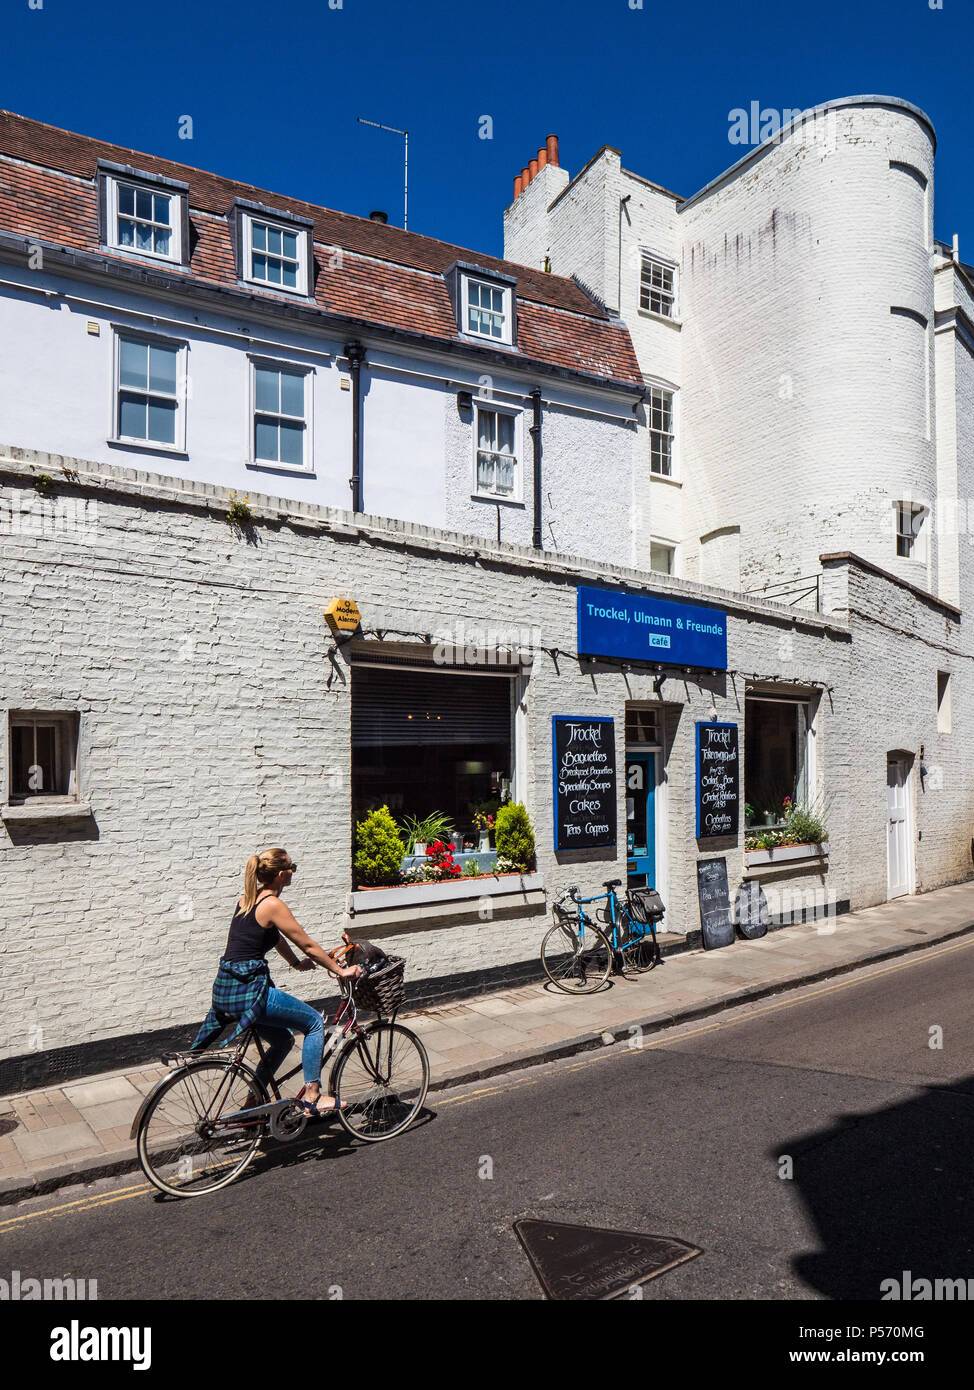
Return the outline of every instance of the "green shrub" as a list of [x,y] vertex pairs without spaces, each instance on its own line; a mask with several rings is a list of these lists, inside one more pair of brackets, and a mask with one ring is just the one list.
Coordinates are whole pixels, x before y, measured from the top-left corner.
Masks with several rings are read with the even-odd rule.
[[529,816],[523,804],[513,802],[500,807],[497,813],[495,832],[495,846],[499,860],[509,861],[520,872],[526,872],[533,866],[535,851],[535,839]]
[[395,884],[400,881],[404,847],[397,824],[386,805],[370,812],[356,827],[356,838],[357,850],[354,861],[357,883],[363,886],[378,886]]
[[797,844],[809,843],[816,844],[821,843],[828,835],[823,821],[806,808],[794,806],[788,816],[785,828],[785,838]]

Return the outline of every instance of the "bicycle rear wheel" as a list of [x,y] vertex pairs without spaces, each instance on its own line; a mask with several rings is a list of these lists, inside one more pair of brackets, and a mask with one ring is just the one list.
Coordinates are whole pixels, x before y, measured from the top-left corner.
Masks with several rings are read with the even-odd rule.
[[378,1142],[402,1133],[414,1120],[425,1102],[429,1081],[429,1062],[425,1047],[417,1036],[401,1025],[379,1019],[367,1027],[362,1034],[346,1043],[336,1060],[331,1079],[331,1089],[340,1107],[339,1119],[349,1134],[367,1142]]
[[204,1060],[188,1064],[160,1083],[144,1112],[137,1135],[137,1150],[140,1166],[147,1179],[162,1192],[177,1197],[193,1197],[213,1192],[233,1181],[252,1160],[267,1126],[264,1121],[241,1123],[232,1127],[219,1124],[219,1119],[247,1107],[249,1093],[256,1097],[250,1105],[267,1104],[269,1093],[246,1064]]
[[606,938],[598,928],[590,925],[581,925],[577,920],[556,922],[545,935],[541,948],[541,961],[544,971],[551,983],[564,992],[571,994],[592,993],[602,987],[608,977],[612,964],[612,951]]
[[655,938],[648,925],[630,922],[627,924],[627,934],[626,943],[622,949],[624,968],[629,969],[636,973],[644,973],[655,967],[659,962],[661,954]]

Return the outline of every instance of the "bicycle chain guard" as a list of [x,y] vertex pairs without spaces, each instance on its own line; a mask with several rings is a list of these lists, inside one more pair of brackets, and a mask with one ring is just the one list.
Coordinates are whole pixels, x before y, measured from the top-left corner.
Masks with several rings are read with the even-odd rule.
[[297,1102],[291,1100],[277,1104],[271,1113],[269,1121],[270,1134],[274,1139],[282,1142],[296,1138],[302,1133],[310,1117]]

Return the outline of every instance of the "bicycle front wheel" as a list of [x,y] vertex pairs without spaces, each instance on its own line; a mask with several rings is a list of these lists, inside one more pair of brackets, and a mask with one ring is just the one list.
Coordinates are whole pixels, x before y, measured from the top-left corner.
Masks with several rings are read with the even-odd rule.
[[245,1064],[229,1064],[213,1059],[190,1063],[160,1083],[141,1120],[136,1142],[139,1162],[145,1176],[158,1190],[175,1197],[193,1197],[213,1192],[232,1182],[252,1160],[266,1127],[264,1121],[242,1122],[231,1127],[220,1120],[248,1106],[267,1104],[270,1096]]
[[368,1026],[362,1034],[346,1043],[335,1064],[331,1080],[331,1089],[342,1109],[338,1112],[342,1124],[351,1135],[368,1142],[378,1142],[402,1133],[414,1120],[425,1102],[429,1081],[429,1062],[425,1047],[417,1036],[401,1025],[379,1020]]
[[612,964],[612,951],[606,938],[598,928],[587,924],[581,928],[577,922],[557,922],[543,938],[541,950],[541,963],[550,982],[565,993],[582,994],[595,992],[606,983]]

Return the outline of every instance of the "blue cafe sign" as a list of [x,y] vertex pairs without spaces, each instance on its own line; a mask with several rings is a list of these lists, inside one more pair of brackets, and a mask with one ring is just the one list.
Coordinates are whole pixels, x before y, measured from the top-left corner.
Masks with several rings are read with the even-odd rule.
[[727,670],[727,623],[724,611],[617,591],[579,587],[577,593],[578,615],[578,654],[620,658],[655,663],[719,670]]

